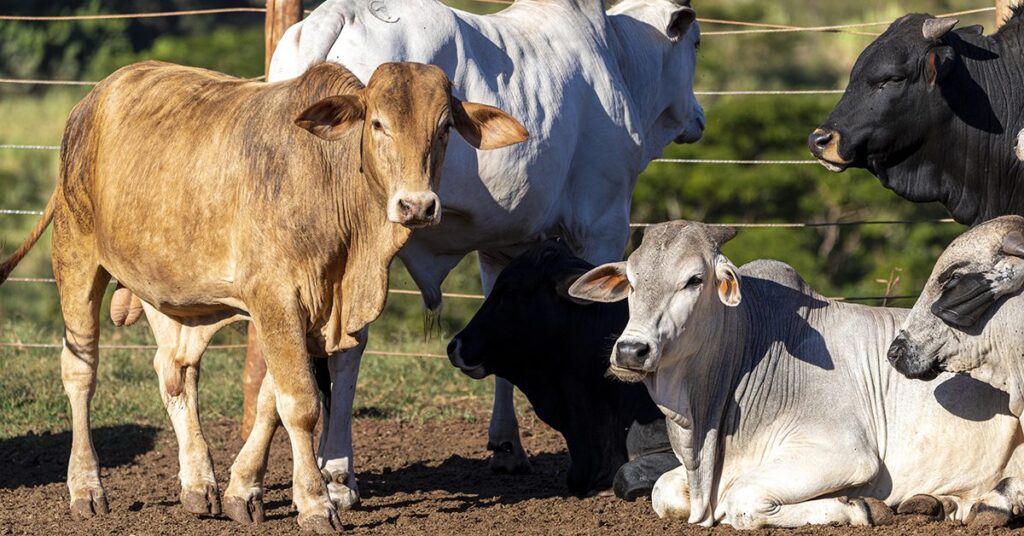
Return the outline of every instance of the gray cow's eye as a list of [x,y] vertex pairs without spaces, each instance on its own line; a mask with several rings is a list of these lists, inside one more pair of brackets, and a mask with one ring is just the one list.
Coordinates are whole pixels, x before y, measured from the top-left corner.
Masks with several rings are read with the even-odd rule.
[[703,283],[703,278],[699,275],[693,275],[687,282],[684,288],[690,288],[698,286]]

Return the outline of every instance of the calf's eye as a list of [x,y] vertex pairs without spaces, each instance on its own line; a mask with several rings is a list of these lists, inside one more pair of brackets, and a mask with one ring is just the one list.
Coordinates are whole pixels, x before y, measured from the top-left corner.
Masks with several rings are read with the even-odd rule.
[[371,125],[374,130],[379,131],[383,131],[383,126],[382,124],[379,120],[375,119],[371,121]]

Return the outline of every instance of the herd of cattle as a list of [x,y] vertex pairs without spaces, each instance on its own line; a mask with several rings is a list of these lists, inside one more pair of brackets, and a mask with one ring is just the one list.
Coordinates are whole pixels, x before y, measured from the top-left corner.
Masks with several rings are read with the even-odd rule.
[[[110,316],[120,326],[145,313],[159,348],[153,362],[178,443],[182,505],[194,514],[225,514],[239,522],[263,521],[263,483],[271,436],[281,422],[293,451],[293,498],[302,528],[328,534],[341,530],[338,512],[359,503],[350,427],[355,382],[370,323],[382,312],[392,257],[403,259],[431,311],[441,307],[441,282],[463,256],[478,250],[486,299],[474,318],[448,345],[449,361],[473,379],[496,375],[495,401],[488,441],[494,471],[529,472],[512,403],[512,384],[523,390],[541,419],[563,434],[569,451],[568,490],[580,496],[612,491],[627,501],[649,494],[657,515],[744,528],[835,523],[870,526],[891,522],[896,511],[998,527],[1024,512],[1024,297],[1024,100],[1024,14],[1018,12],[994,35],[984,36],[981,27],[955,28],[957,20],[914,14],[900,18],[860,55],[840,103],[808,140],[809,150],[831,171],[862,167],[911,202],[940,201],[957,221],[974,226],[944,251],[913,310],[831,302],[814,291],[787,264],[767,259],[736,267],[720,252],[735,230],[682,220],[652,226],[625,262],[631,192],[641,171],[669,142],[696,143],[704,130],[704,113],[692,92],[700,30],[688,0],[621,0],[606,12],[597,0],[519,0],[498,15],[476,16],[448,8],[436,0],[329,0],[288,31],[272,60],[270,83],[250,82],[195,68],[148,62],[122,68],[102,82],[72,111],[63,137],[59,181],[43,216],[18,250],[0,266],[0,284],[53,222],[53,263],[66,327],[60,372],[71,406],[73,431],[68,480],[72,515],[83,519],[109,512],[90,432],[90,401],[96,386],[100,306],[108,282],[118,280]],[[253,429],[233,465],[222,496],[200,425],[197,400],[200,359],[216,330],[239,319],[253,322],[267,362]],[[330,391],[319,453],[312,444],[321,406],[312,358],[329,360]]]

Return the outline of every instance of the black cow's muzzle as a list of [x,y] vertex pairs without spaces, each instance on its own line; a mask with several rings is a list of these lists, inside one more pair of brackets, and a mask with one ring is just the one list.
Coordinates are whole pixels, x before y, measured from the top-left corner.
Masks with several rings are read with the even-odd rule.
[[451,364],[460,370],[465,374],[470,377],[477,380],[485,378],[489,373],[483,364],[470,365],[465,362],[462,355],[462,341],[458,338],[454,338],[449,344],[447,348],[448,357]]
[[810,134],[807,144],[810,151],[824,167],[834,172],[843,172],[852,162],[846,159],[841,156],[839,151],[841,138],[841,134],[836,130],[828,128],[819,128]]

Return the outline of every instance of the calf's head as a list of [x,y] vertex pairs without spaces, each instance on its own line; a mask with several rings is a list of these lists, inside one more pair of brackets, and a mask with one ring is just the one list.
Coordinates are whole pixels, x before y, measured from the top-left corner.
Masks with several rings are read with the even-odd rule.
[[686,360],[694,355],[722,315],[724,308],[737,306],[741,301],[740,277],[736,268],[720,251],[721,245],[735,236],[735,230],[725,227],[715,227],[693,222],[678,221],[655,225],[648,229],[639,248],[630,255],[627,261],[602,265],[581,276],[569,290],[569,294],[579,299],[601,302],[613,302],[628,298],[629,322],[615,345],[611,358],[610,372],[625,381],[639,381],[671,360]]
[[969,373],[972,377],[1005,390],[1010,367],[1020,360],[1024,346],[1024,304],[1016,299],[1024,282],[1024,219],[1019,216],[1005,216],[991,220],[968,231],[952,242],[939,258],[922,293],[889,349],[887,358],[898,371],[910,378],[932,379],[940,371]]
[[452,85],[443,71],[435,66],[407,62],[383,64],[374,72],[366,86],[351,94],[330,97],[313,104],[296,119],[297,125],[326,140],[338,140],[349,135],[356,127],[361,129],[360,142],[361,171],[387,196],[387,215],[391,222],[413,228],[439,223],[441,215],[440,201],[436,194],[450,130],[453,126],[469,144],[480,149],[494,149],[524,141],[529,135],[519,122],[501,110],[487,105],[461,101],[452,95]]
[[[930,136],[940,136],[953,112],[943,96],[941,87],[959,60],[951,43],[959,37],[951,31],[958,20],[949,18],[937,18],[923,14],[911,14],[898,19],[885,32],[865,49],[855,63],[844,95],[824,123],[811,134],[808,140],[809,150],[824,166],[833,171],[842,171],[849,167],[867,168],[877,174],[879,169],[898,162]],[[976,26],[962,31],[977,31]]]

